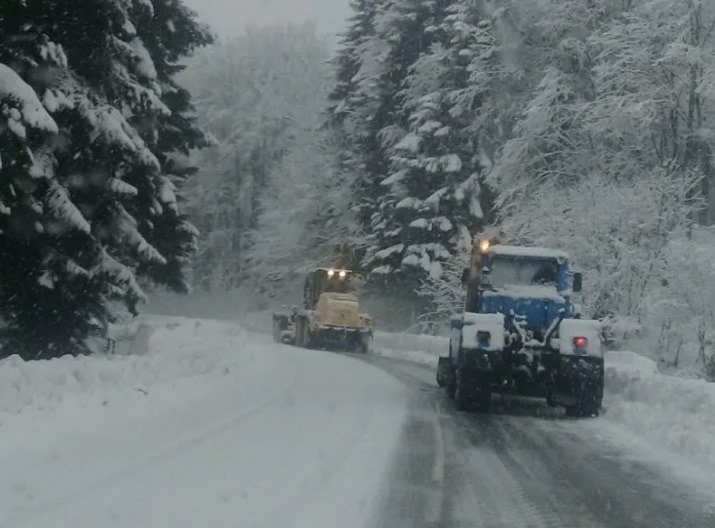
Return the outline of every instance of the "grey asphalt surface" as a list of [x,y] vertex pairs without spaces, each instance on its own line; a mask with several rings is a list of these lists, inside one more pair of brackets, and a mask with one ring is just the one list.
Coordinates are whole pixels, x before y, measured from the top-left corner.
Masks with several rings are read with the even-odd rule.
[[662,468],[637,458],[616,443],[594,436],[593,417],[587,424],[581,420],[564,418],[562,411],[531,400],[496,399],[493,411],[487,415],[456,412],[453,404],[436,384],[433,370],[405,361],[373,356],[355,357],[388,373],[412,390],[410,412],[402,432],[401,447],[389,471],[390,476],[383,489],[383,505],[374,520],[373,528],[691,528],[715,528],[714,496],[711,501],[706,493],[696,493]]

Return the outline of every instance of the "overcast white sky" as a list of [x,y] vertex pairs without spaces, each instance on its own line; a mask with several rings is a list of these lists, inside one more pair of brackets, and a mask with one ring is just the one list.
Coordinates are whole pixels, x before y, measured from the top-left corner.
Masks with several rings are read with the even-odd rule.
[[243,32],[245,28],[256,28],[268,25],[288,23],[314,22],[321,33],[333,35],[343,30],[345,21],[349,13],[349,0],[183,0],[186,5],[198,12],[201,20],[209,24],[216,33],[223,37],[229,37]]

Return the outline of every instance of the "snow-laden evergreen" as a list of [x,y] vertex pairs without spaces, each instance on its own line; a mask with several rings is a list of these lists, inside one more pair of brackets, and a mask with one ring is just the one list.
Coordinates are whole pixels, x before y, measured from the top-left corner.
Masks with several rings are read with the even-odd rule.
[[488,77],[494,51],[494,40],[490,21],[475,10],[470,10],[459,4],[453,4],[443,13],[435,13],[440,19],[436,25],[426,26],[425,32],[434,43],[413,63],[398,95],[402,125],[392,127],[391,132],[401,136],[398,142],[390,146],[391,161],[389,174],[381,183],[385,191],[385,203],[390,219],[381,219],[384,226],[383,246],[405,248],[387,255],[380,247],[372,255],[376,273],[388,274],[411,273],[414,277],[442,277],[444,264],[453,260],[470,241],[470,232],[477,230],[484,218],[483,196],[480,178],[483,168],[480,141],[483,135],[481,114],[483,102],[493,80]]
[[[694,298],[692,277],[706,277],[710,273],[705,256],[709,231],[698,228],[695,223],[712,224],[713,129],[709,123],[715,109],[715,99],[712,92],[715,6],[705,2],[645,0],[625,3],[603,2],[523,2],[519,10],[507,3],[489,14],[499,66],[476,69],[491,84],[482,103],[500,126],[492,129],[483,143],[495,145],[480,152],[485,178],[483,188],[495,195],[492,211],[503,239],[512,243],[544,245],[566,249],[585,274],[584,308],[589,315],[606,318],[613,346],[630,339],[666,364],[697,364],[702,369],[714,354],[708,339],[715,327],[704,308],[708,294],[702,288]],[[453,277],[430,278],[422,288],[439,306],[447,305],[462,294]],[[403,146],[423,148],[424,140],[414,133]]]
[[15,336],[4,350],[40,355],[87,351],[84,339],[91,333],[103,333],[112,317],[111,300],[123,301],[133,313],[145,296],[137,277],[144,276],[179,291],[187,291],[186,272],[197,234],[181,213],[177,200],[182,179],[191,171],[178,166],[174,158],[206,143],[194,123],[189,97],[173,80],[178,60],[210,38],[179,1],[165,0],[151,2],[116,0],[72,3],[28,0],[3,9],[1,23],[7,40],[0,50],[0,100],[3,168],[0,272],[4,278],[0,287],[0,314]]
[[336,87],[329,95],[330,106],[328,120],[333,134],[340,139],[342,148],[337,157],[337,167],[348,180],[355,193],[352,206],[363,229],[370,225],[371,219],[379,207],[380,179],[388,162],[377,135],[392,110],[394,90],[389,91],[387,60],[391,45],[382,33],[377,32],[384,13],[383,2],[372,0],[356,0],[351,3],[354,14],[350,19],[335,60]]
[[489,170],[504,127],[496,123],[514,109],[491,95],[519,77],[505,66],[499,55],[499,33],[504,31],[500,16],[471,1],[393,1],[354,2],[355,14],[349,24],[338,58],[337,85],[331,97],[332,123],[344,143],[338,166],[350,179],[356,192],[352,203],[364,232],[365,255],[363,263],[375,282],[413,289],[425,277],[440,278],[446,263],[457,256],[469,242],[470,233],[489,220],[492,196],[482,182],[485,170]]

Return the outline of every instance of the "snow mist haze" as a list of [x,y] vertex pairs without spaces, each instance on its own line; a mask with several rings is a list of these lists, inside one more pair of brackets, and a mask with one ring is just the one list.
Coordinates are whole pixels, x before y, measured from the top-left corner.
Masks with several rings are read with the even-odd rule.
[[715,0],[0,0],[0,528],[196,527],[248,525],[256,528],[383,527],[715,528]]
[[345,20],[349,14],[349,0],[185,0],[185,4],[197,12],[201,21],[210,25],[213,32],[217,33],[220,38],[230,38],[242,33],[248,29],[255,29],[280,24],[294,24],[311,23],[315,25],[319,33],[330,36],[337,34],[343,29]]

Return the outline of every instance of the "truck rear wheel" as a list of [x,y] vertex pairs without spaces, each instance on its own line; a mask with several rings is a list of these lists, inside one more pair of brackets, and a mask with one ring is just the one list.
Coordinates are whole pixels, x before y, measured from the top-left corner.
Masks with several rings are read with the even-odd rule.
[[457,368],[455,388],[455,405],[458,411],[471,411],[473,408],[473,402],[468,373],[466,372],[467,368],[463,366]]
[[461,365],[457,370],[456,374],[455,391],[455,403],[458,410],[465,411],[475,411],[486,413],[490,411],[491,407],[491,390],[489,380],[482,374],[476,370],[474,366],[467,363]]
[[450,400],[454,400],[456,395],[456,374],[453,369],[446,378],[445,381],[445,387],[447,396]]
[[310,344],[310,335],[307,317],[296,317],[295,324],[295,332],[294,345],[303,348],[308,348]]
[[273,321],[273,338],[274,342],[279,343],[283,342],[282,341],[282,331],[278,322],[275,318]]
[[579,402],[574,405],[569,406],[565,406],[566,415],[570,417],[585,417],[600,416],[601,401],[593,394],[589,395],[585,395],[580,398]]
[[361,339],[358,346],[358,352],[361,354],[368,354],[369,350],[369,344],[366,339]]
[[473,372],[469,367],[463,366],[458,369],[456,377],[454,400],[457,410],[464,411],[476,411],[486,413],[490,412],[492,399],[488,380],[482,379],[477,372]]
[[369,350],[369,337],[362,334],[358,334],[349,347],[349,351],[360,354],[367,354]]
[[477,383],[476,389],[475,400],[475,404],[477,411],[484,413],[488,413],[491,409],[492,397],[490,388],[488,382],[482,381]]
[[289,317],[284,314],[274,314],[272,321],[272,333],[274,341],[278,343],[283,343],[283,332],[288,328],[289,324]]

